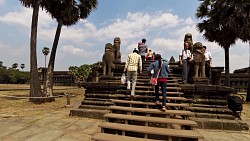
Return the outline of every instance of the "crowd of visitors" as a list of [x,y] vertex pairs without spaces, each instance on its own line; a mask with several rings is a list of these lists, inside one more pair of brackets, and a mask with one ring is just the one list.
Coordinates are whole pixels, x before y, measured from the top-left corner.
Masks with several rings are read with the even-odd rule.
[[[133,50],[133,53],[129,54],[127,58],[124,70],[124,73],[127,73],[127,91],[130,92],[132,97],[136,96],[135,95],[135,88],[137,79],[137,75],[139,71],[140,76],[143,72],[145,61],[152,61],[152,62],[147,69],[147,73],[150,79],[151,78],[157,78],[153,80],[157,80],[157,84],[154,84],[154,89],[156,100],[156,104],[160,104],[159,94],[159,90],[161,90],[163,98],[162,101],[162,110],[164,111],[166,110],[167,92],[167,80],[169,72],[170,72],[168,62],[162,58],[160,54],[155,54],[150,48],[149,50],[146,44],[147,39],[143,38],[141,42],[138,43],[138,47]],[[181,67],[182,65],[182,81],[183,85],[188,83],[188,78],[189,74],[190,64],[193,60],[193,55],[191,51],[190,52],[191,48],[190,43],[184,41],[183,48],[179,54],[179,62]],[[204,54],[206,62],[205,63],[205,67],[206,77],[210,79],[211,75],[212,57],[211,53],[206,50],[208,48],[205,46],[203,46]],[[132,90],[130,90],[131,88],[131,80],[132,82]]]

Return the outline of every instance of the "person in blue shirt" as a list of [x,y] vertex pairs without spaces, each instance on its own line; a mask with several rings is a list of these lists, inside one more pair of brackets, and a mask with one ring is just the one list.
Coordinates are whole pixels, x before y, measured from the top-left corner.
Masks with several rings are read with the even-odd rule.
[[[155,56],[155,60],[157,61],[151,63],[147,69],[148,75],[151,77],[156,78],[159,71],[159,75],[157,79],[157,85],[155,85],[155,92],[156,100],[156,104],[159,104],[159,87],[161,87],[162,95],[163,95],[162,106],[162,110],[165,111],[166,109],[167,91],[167,81],[168,75],[170,71],[168,66],[168,62],[167,61],[163,61],[160,54],[156,54]],[[154,71],[153,75],[151,74],[151,70],[155,70]]]

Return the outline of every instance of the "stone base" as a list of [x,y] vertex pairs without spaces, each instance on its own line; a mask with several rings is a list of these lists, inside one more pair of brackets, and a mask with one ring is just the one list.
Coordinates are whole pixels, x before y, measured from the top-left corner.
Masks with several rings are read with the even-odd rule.
[[210,83],[209,84],[209,79],[205,77],[193,77],[193,80],[192,80],[194,84],[200,85],[198,84],[204,84],[209,85]]
[[70,111],[69,116],[74,116],[87,118],[98,119],[105,119],[103,116],[108,113],[109,113],[109,110],[100,110],[84,109],[73,109],[71,110]]
[[192,120],[196,122],[197,122],[198,126],[197,128],[202,129],[209,129],[224,130],[241,131],[245,131],[249,130],[249,128],[248,124],[240,120],[232,120],[220,119],[216,119],[200,118],[189,118]]

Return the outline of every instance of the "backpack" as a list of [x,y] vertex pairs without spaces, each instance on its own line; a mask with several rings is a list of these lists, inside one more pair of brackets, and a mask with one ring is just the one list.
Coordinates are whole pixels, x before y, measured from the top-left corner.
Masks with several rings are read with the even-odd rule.
[[234,113],[239,112],[241,112],[243,109],[243,99],[242,99],[238,96],[229,96],[227,100],[228,102],[228,108],[234,112]]

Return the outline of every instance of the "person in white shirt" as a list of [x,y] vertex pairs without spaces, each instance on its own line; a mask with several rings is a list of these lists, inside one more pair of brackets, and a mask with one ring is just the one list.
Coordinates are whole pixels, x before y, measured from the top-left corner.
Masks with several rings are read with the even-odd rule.
[[182,83],[184,84],[188,83],[187,82],[189,71],[189,61],[193,60],[192,59],[192,56],[190,50],[187,48],[189,48],[189,44],[188,42],[184,42],[184,49],[180,52],[179,57],[180,64],[182,67]]
[[140,55],[138,54],[139,52],[136,47],[133,52],[134,53],[129,54],[125,64],[124,71],[122,72],[127,73],[127,90],[130,91],[130,82],[132,79],[132,88],[131,95],[132,97],[135,96],[135,89],[137,78],[137,72],[139,68],[140,72],[140,76],[142,73],[142,60]]
[[212,61],[212,57],[211,53],[206,50],[207,48],[208,47],[204,46],[203,47],[205,51],[205,55],[204,53],[205,57],[205,73],[206,77],[210,79],[211,77],[211,71]]

